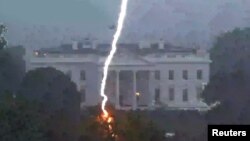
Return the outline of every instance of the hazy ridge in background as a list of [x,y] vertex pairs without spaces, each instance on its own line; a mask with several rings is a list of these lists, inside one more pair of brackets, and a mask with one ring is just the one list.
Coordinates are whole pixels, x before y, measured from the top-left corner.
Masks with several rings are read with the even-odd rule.
[[[178,45],[187,46],[194,46],[210,47],[214,37],[220,33],[238,27],[245,27],[250,25],[250,0],[160,0],[129,0],[128,13],[122,38],[122,40],[131,41],[136,41],[144,39],[151,40],[157,40],[162,38],[168,42]],[[60,44],[69,42],[73,39],[80,40],[87,36],[95,37],[99,40],[107,42],[111,40],[113,32],[109,27],[116,24],[116,20],[118,13],[120,0],[21,0],[0,0],[0,21],[6,23],[9,29],[8,36],[9,43],[13,45],[20,44],[34,48],[56,46]]]

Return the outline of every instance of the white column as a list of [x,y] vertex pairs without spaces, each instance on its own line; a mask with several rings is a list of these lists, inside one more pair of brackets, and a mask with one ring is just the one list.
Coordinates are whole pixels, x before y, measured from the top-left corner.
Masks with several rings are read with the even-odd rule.
[[136,82],[136,71],[133,71],[133,96],[132,94],[133,98],[132,110],[136,110],[137,109],[137,105],[136,94],[137,89]]
[[115,104],[116,109],[120,109],[120,90],[119,77],[120,71],[116,71],[116,106]]
[[149,95],[150,93],[149,97],[149,101],[148,106],[151,107],[153,106],[154,98],[154,88],[155,90],[154,83],[154,71],[149,71],[149,84],[148,82],[149,86],[148,85],[149,89]]

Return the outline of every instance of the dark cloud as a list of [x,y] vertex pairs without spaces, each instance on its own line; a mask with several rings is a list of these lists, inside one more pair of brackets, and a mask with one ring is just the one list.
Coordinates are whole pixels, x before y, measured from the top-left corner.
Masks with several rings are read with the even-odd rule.
[[[129,0],[128,14],[123,34],[123,40],[135,40],[146,39],[157,40],[161,38],[173,43],[188,46],[198,44],[202,46],[208,46],[212,38],[221,32],[227,31],[237,27],[244,27],[249,25],[250,21],[250,1],[248,0]],[[21,0],[0,0],[0,16],[9,26],[9,38],[12,43],[20,43],[35,47],[38,42],[40,46],[51,46],[64,42],[68,42],[73,38],[80,39],[87,35],[91,35],[103,40],[110,41],[113,31],[107,28],[116,23],[120,1],[114,0]]]

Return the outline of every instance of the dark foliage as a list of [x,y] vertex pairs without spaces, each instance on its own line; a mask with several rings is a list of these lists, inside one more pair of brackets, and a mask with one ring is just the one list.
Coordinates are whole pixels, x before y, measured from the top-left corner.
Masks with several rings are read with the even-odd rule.
[[54,141],[73,141],[77,136],[77,129],[79,123],[80,113],[80,101],[79,94],[74,83],[65,75],[61,72],[53,68],[38,68],[38,69],[30,71],[26,74],[21,84],[21,87],[18,93],[18,95],[26,98],[30,101],[35,102],[39,104],[39,109],[43,116],[45,120],[45,124],[47,125],[48,135]]
[[[100,109],[98,105],[97,107],[87,108],[85,112],[84,110],[85,116],[86,117],[81,119],[83,119],[81,124],[82,126],[82,132],[81,141],[87,140],[92,141],[114,141],[112,140],[121,141],[164,141],[165,139],[164,134],[165,136],[165,134],[164,130],[161,130],[153,120],[151,120],[147,113],[142,112],[138,111],[132,112],[118,111],[114,111],[112,107],[109,107],[109,111],[114,119],[115,119],[113,123],[112,124],[114,131],[115,135],[118,135],[115,139],[110,136],[108,136],[106,131],[108,130],[106,124],[101,124],[98,120],[97,118],[100,114],[100,112],[94,112],[92,111],[97,111]],[[85,114],[88,113],[88,115]]]
[[0,50],[1,50],[7,46],[7,41],[4,36],[5,35],[3,34],[7,32],[7,29],[5,25],[1,24],[0,25]]
[[10,92],[16,92],[25,73],[25,64],[23,58],[24,52],[24,48],[20,46],[16,46],[18,47],[13,47],[0,50],[0,96],[1,94],[1,93]]
[[235,70],[240,69],[249,70],[250,68],[250,67],[247,62],[249,62],[250,58],[250,28],[241,29],[237,28],[231,32],[227,32],[219,36],[210,52],[212,61],[211,68],[212,75],[213,75],[219,72],[228,73],[234,72]]
[[48,141],[45,132],[45,127],[43,126],[43,122],[42,115],[38,112],[38,108],[36,104],[34,103],[29,102],[21,98],[17,97],[13,97],[13,94],[9,93],[5,93],[0,102],[0,140],[3,141]]

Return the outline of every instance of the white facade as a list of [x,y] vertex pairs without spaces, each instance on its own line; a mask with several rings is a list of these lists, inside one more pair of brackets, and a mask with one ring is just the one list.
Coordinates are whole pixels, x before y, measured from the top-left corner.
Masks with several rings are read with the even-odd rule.
[[[208,53],[200,50],[170,47],[164,44],[144,44],[118,45],[119,49],[112,62],[107,83],[106,93],[109,98],[109,102],[113,104],[118,109],[145,109],[159,107],[194,109],[206,108],[206,104],[201,101],[200,94],[204,87],[209,81],[209,64],[211,63]],[[33,56],[27,59],[27,71],[30,70],[41,67],[53,67],[61,71],[70,76],[72,81],[75,82],[82,95],[82,102],[81,106],[91,106],[99,104],[101,100],[99,93],[102,76],[102,69],[108,49],[105,51],[99,51],[104,49],[95,45],[87,48],[83,48],[79,45],[77,46],[74,42],[72,49],[51,50],[51,49],[35,51]]]

